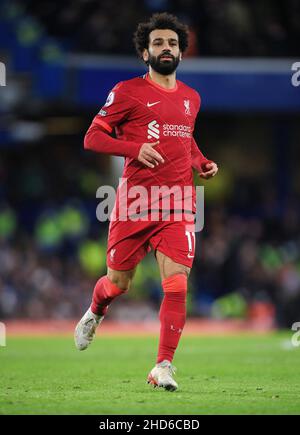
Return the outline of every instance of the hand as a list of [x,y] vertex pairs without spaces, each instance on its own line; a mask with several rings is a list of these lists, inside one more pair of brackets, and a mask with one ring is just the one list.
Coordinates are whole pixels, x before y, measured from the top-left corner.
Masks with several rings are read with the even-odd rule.
[[141,146],[137,160],[142,163],[146,166],[150,168],[153,168],[161,163],[164,163],[164,159],[162,157],[153,147],[157,145],[160,142],[158,141],[154,143],[145,143]]
[[208,179],[213,177],[217,174],[218,170],[218,167],[216,163],[211,161],[204,164],[202,166],[202,172],[199,173],[199,176],[204,179]]

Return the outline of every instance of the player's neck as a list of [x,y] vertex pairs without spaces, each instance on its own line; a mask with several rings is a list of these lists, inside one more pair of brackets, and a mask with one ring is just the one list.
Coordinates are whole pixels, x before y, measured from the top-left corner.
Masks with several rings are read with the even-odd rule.
[[167,89],[172,89],[176,87],[176,72],[166,76],[160,74],[155,71],[150,67],[149,70],[149,78],[155,83]]

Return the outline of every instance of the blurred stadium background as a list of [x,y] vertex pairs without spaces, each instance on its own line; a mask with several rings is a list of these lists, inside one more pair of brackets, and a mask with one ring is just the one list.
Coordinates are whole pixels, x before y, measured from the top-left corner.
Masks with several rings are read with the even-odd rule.
[[[137,23],[157,11],[170,11],[190,25],[190,47],[177,77],[197,89],[202,96],[202,107],[195,135],[203,152],[219,164],[219,176],[205,184],[205,228],[197,237],[198,249],[190,284],[188,312],[191,319],[236,320],[256,328],[290,328],[292,323],[300,320],[300,178],[298,169],[300,158],[300,88],[291,85],[292,63],[300,60],[300,3],[296,0],[275,1],[215,0],[131,0],[115,2],[107,0],[76,0],[61,2],[54,0],[2,0],[0,4],[0,59],[6,66],[6,86],[0,86],[0,318],[4,322],[13,319],[79,319],[89,303],[95,281],[105,270],[107,225],[97,221],[95,213],[97,205],[96,190],[102,184],[117,185],[122,163],[119,159],[83,151],[83,137],[93,117],[99,111],[114,83],[145,73],[145,68],[135,55],[132,38]],[[139,266],[132,290],[110,308],[109,317],[116,320],[156,320],[161,296],[160,280],[155,262],[151,253]]]

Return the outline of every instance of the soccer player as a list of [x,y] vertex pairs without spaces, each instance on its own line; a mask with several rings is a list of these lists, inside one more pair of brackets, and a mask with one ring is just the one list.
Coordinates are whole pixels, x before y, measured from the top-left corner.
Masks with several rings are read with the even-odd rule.
[[[136,50],[148,67],[147,74],[117,84],[109,94],[106,103],[95,117],[85,136],[84,148],[96,152],[126,157],[122,180],[126,180],[128,187],[141,188],[150,194],[153,186],[184,189],[190,187],[195,195],[192,167],[205,179],[213,177],[218,171],[217,164],[203,156],[193,138],[195,119],[200,107],[200,96],[196,91],[176,79],[176,69],[188,44],[188,28],[174,16],[167,13],[159,13],[152,16],[148,22],[139,24],[134,36]],[[75,344],[80,351],[86,349],[94,337],[96,328],[102,321],[112,300],[129,290],[137,265],[149,250],[153,249],[159,267],[164,295],[159,314],[161,327],[157,360],[147,379],[150,384],[172,391],[177,389],[172,362],[186,319],[186,304],[187,282],[194,258],[195,244],[194,224],[185,213],[195,214],[195,203],[180,205],[174,200],[170,202],[169,220],[164,219],[163,192],[157,202],[146,200],[139,208],[139,221],[133,218],[130,207],[135,200],[122,189],[122,182],[118,189],[116,203],[110,221],[107,252],[107,274],[99,279],[94,288],[91,305],[77,325],[75,332]],[[158,212],[158,219],[151,219],[153,210]],[[185,211],[180,220],[175,218],[177,213]],[[117,138],[109,136],[114,129]]]

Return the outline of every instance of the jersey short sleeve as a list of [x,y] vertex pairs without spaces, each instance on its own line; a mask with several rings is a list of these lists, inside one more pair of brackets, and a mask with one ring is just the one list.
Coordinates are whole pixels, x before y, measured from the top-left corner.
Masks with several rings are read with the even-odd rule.
[[132,102],[128,92],[124,83],[125,82],[120,82],[114,87],[108,95],[106,102],[99,112],[97,116],[98,120],[101,120],[103,126],[107,125],[107,130],[112,131],[113,128],[119,125],[127,119],[131,110],[131,106]]

